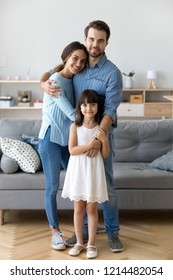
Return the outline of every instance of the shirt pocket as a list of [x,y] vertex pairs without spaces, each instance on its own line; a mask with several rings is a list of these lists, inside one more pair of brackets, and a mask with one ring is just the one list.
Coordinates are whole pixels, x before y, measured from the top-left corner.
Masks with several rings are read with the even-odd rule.
[[105,96],[106,88],[106,84],[103,80],[92,78],[89,79],[89,83],[90,89],[96,90],[95,91],[99,94]]

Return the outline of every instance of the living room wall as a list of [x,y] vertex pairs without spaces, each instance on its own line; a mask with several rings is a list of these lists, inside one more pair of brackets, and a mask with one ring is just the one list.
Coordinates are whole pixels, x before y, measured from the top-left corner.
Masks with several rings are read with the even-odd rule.
[[158,71],[158,76],[157,87],[173,87],[173,70],[172,61],[173,39],[172,33],[173,19],[172,15],[173,7],[173,1],[171,0],[108,0],[89,0],[85,1],[81,0],[51,0],[47,1],[39,0],[0,0],[0,79],[5,79],[7,75],[14,77],[19,74],[24,80],[30,68],[30,79],[39,79],[41,74],[52,67],[61,62],[60,57],[63,48],[72,41],[77,40],[84,42],[83,31],[87,24],[92,20],[99,19],[106,21],[111,29],[111,37],[106,52],[108,57],[119,67],[122,72],[129,72],[133,69],[136,73],[134,79],[134,87],[146,87],[148,84],[146,77],[147,70],[154,69]]

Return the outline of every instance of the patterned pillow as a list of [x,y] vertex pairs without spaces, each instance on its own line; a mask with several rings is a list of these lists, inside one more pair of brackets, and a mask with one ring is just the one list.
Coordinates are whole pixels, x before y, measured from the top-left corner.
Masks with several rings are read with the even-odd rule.
[[4,138],[0,137],[1,149],[4,154],[8,156],[17,161],[17,162],[22,170],[22,171],[30,173],[35,173],[39,167],[40,165],[40,159],[36,151],[30,145],[19,140],[12,139],[8,138]]
[[156,159],[147,165],[150,167],[156,168],[169,171],[173,171],[173,150],[164,155]]
[[[39,140],[38,136],[31,136],[24,134],[22,134],[22,138],[24,142],[32,146],[32,147],[37,153],[39,157],[40,159],[40,156],[38,150]],[[40,160],[40,165],[38,169],[38,170],[42,170],[42,166],[41,159]]]

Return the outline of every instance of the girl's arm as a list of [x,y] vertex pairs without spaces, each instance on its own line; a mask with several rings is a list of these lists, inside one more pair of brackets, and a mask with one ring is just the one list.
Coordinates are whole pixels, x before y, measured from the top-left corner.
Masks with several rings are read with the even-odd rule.
[[86,144],[82,145],[78,145],[77,140],[77,127],[75,123],[73,123],[70,128],[69,143],[69,151],[71,155],[78,155],[86,153],[87,151],[91,149],[96,147],[96,141],[98,141],[94,138],[89,142]]
[[101,149],[101,153],[104,158],[108,157],[110,152],[110,148],[109,141],[107,133],[106,134],[102,128],[98,128],[100,129],[96,132],[95,137],[100,140],[102,144]]

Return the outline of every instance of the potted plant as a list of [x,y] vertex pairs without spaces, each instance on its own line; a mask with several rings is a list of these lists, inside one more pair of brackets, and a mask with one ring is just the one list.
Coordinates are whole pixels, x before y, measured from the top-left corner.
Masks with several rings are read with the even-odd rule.
[[121,73],[125,76],[125,80],[124,87],[127,88],[133,88],[133,81],[132,77],[133,77],[135,73],[134,71],[135,70],[131,71],[127,74],[123,72]]

